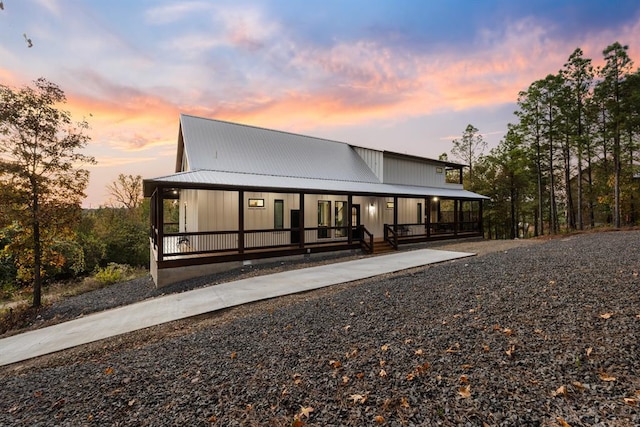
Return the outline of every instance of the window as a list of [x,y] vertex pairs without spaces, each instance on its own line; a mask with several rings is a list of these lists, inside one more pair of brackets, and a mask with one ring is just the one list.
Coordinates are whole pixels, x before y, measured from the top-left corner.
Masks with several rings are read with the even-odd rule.
[[392,201],[387,201],[386,204],[386,208],[389,209],[393,209],[394,207],[394,202]]
[[331,201],[324,201],[320,200],[318,203],[318,238],[329,238],[329,230],[327,229],[331,224]]
[[442,174],[443,172],[443,168],[441,167],[436,167],[436,173],[438,174]]
[[346,211],[347,203],[343,201],[336,201],[335,206],[335,227],[345,227],[343,228],[336,228],[336,237],[343,237],[347,236],[347,228]]
[[248,207],[251,208],[264,208],[265,204],[264,203],[264,199],[249,198],[248,201]]
[[274,229],[284,229],[284,201],[277,198],[274,202]]

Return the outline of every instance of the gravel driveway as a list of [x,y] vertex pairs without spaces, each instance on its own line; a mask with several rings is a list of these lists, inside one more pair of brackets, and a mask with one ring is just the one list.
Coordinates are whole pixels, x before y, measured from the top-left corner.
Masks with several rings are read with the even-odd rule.
[[[640,231],[583,234],[535,243],[531,241],[511,242],[501,250],[479,250],[480,256],[257,303],[128,334],[1,369],[0,425],[47,425],[358,426],[368,425],[557,426],[639,426],[640,418]],[[492,242],[463,242],[457,245],[485,245]]]

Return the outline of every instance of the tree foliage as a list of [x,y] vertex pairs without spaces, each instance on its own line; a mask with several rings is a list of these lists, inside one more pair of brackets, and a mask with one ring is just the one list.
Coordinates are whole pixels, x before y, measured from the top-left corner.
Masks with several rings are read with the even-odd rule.
[[34,82],[34,87],[28,86],[18,89],[0,85],[0,139],[0,182],[3,211],[1,216],[5,222],[11,221],[20,231],[8,246],[16,261],[19,279],[33,283],[33,306],[41,305],[41,292],[42,280],[49,268],[60,268],[64,263],[64,258],[74,252],[69,245],[74,239],[73,227],[80,215],[80,206],[89,177],[88,171],[78,166],[95,162],[93,158],[80,153],[90,139],[85,133],[89,125],[85,121],[73,123],[69,112],[59,108],[66,102],[65,94],[57,85],[41,78]]
[[[639,169],[640,111],[640,71],[633,70],[627,47],[615,42],[603,50],[604,66],[596,70],[580,48],[575,49],[559,72],[534,82],[518,95],[516,120],[500,144],[487,156],[479,156],[475,162],[472,188],[492,197],[484,214],[490,237],[513,237],[544,234],[608,224],[618,227],[638,222]],[[464,145],[457,141],[451,153],[459,153]]]

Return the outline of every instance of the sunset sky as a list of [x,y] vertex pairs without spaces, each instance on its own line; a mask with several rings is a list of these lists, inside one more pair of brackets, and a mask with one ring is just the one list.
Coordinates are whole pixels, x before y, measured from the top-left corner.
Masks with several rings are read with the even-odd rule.
[[[514,118],[516,95],[534,81],[559,70],[577,46],[598,65],[602,63],[602,49],[616,41],[629,45],[629,56],[640,66],[640,2],[636,0],[485,0],[356,1],[232,0],[172,1],[164,0],[3,0],[0,12],[0,83],[18,88],[41,76],[61,86],[68,98],[67,108],[75,119],[89,121],[91,141],[85,153],[96,157],[84,207],[96,207],[107,202],[106,185],[122,173],[152,178],[173,173],[180,112],[343,141],[356,145],[434,158],[451,149],[451,139],[459,138],[469,122],[478,128],[492,148],[498,143]],[[33,42],[29,49],[24,34]]]

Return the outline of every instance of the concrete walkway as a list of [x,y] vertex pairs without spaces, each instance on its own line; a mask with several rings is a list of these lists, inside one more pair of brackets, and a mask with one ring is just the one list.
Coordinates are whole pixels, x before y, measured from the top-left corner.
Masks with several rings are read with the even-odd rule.
[[161,324],[247,303],[320,288],[411,268],[476,255],[468,253],[422,249],[354,260],[254,277],[156,298],[90,315],[48,327],[5,338],[0,340],[0,366],[10,364],[110,337]]

